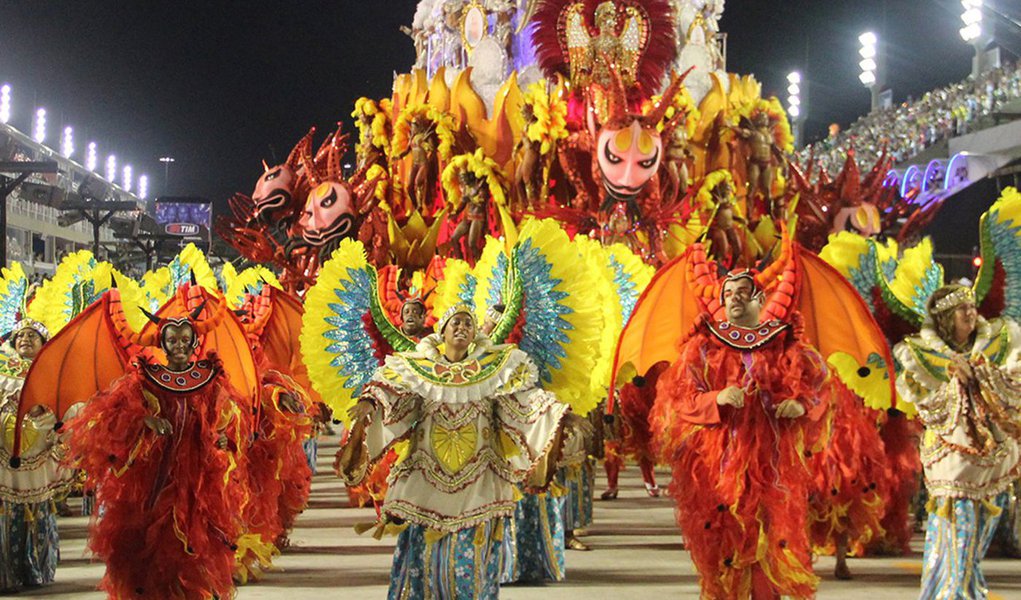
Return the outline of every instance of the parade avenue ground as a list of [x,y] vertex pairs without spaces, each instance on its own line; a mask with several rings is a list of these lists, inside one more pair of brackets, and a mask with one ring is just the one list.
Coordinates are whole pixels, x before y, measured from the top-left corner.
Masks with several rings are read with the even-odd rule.
[[[567,551],[567,581],[537,586],[504,586],[500,598],[507,600],[637,598],[698,598],[698,580],[674,522],[671,499],[646,496],[637,468],[632,466],[622,473],[620,499],[595,502],[595,522],[583,539],[593,549],[589,552]],[[369,535],[358,536],[352,526],[375,519],[372,509],[348,509],[344,486],[330,471],[337,438],[321,438],[318,473],[314,479],[309,507],[299,518],[291,537],[291,547],[275,560],[275,569],[258,582],[239,588],[239,600],[287,599],[302,600],[353,598],[365,600],[386,598],[393,539],[376,540]],[[907,557],[854,559],[848,561],[855,578],[851,581],[837,581],[832,574],[834,563],[832,557],[820,557],[814,565],[821,578],[818,600],[887,600],[916,598],[922,566],[921,558],[922,538],[918,534],[913,545],[914,553]],[[85,552],[87,519],[79,516],[59,519],[62,558],[53,586],[19,592],[16,597],[79,600],[100,600],[105,596],[94,590],[103,573],[103,565],[91,562]],[[1021,560],[987,559],[983,564],[991,591],[990,600],[1021,600]],[[600,467],[597,473],[597,497],[606,481]],[[71,498],[70,505],[77,515],[79,499]],[[665,480],[669,475],[660,469],[658,476]]]

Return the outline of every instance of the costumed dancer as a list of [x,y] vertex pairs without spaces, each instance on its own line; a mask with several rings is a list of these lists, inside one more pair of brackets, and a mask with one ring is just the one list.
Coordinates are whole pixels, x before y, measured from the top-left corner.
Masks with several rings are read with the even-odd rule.
[[[669,494],[676,501],[678,522],[700,577],[703,598],[738,598],[813,597],[818,580],[812,571],[807,514],[813,476],[806,458],[823,449],[830,410],[829,374],[835,374],[849,387],[866,372],[887,384],[876,391],[877,401],[893,402],[893,360],[881,330],[855,290],[841,274],[812,253],[803,250],[783,231],[779,256],[761,271],[737,271],[719,279],[718,265],[708,259],[705,246],[699,242],[659,271],[640,297],[619,341],[613,368],[614,377],[630,365],[637,374],[645,373],[662,360],[672,365],[660,376],[650,422],[660,459],[674,470]],[[674,335],[690,331],[678,344]]]
[[1018,378],[1021,365],[1021,329],[1013,319],[1003,318],[988,321],[977,314],[975,293],[969,288],[953,284],[938,289],[927,303],[929,318],[920,333],[897,345],[895,353],[903,368],[897,382],[900,395],[916,407],[925,428],[921,450],[925,479],[929,497],[921,599],[986,598],[988,593],[980,563],[988,548],[1001,514],[1008,504],[1008,491],[1021,471],[1021,382]]
[[619,473],[624,467],[624,456],[632,456],[637,461],[648,497],[660,497],[660,489],[656,482],[654,470],[655,460],[648,417],[656,396],[656,387],[659,377],[669,366],[666,362],[655,365],[643,376],[635,376],[632,380],[621,387],[619,393],[619,415],[614,415],[615,424],[619,429],[616,438],[607,442],[604,466],[607,476],[607,488],[601,495],[602,500],[612,500],[617,498]]
[[[194,356],[219,320],[235,318],[222,305],[209,320],[195,321],[195,317],[158,319],[158,324],[142,337],[143,346],[156,345],[166,353],[166,364],[156,362],[147,351],[115,339],[96,339],[97,353],[106,345],[131,351],[132,366],[111,365],[128,371],[88,402],[75,419],[67,424],[71,457],[95,487],[102,515],[91,524],[89,549],[107,565],[100,587],[112,598],[202,599],[233,596],[236,541],[243,525],[237,512],[247,490],[232,475],[243,436],[236,435],[240,412],[250,409],[251,402],[236,390],[216,355],[209,351],[202,360]],[[61,333],[76,333],[80,325],[105,325],[105,336],[114,331],[120,295],[114,289],[82,314]],[[248,349],[240,324],[234,321],[238,333],[233,341]],[[254,364],[249,353],[247,363],[254,374]]]
[[[514,509],[513,517],[507,520],[501,546],[502,560],[501,584],[521,582],[533,583],[546,581],[559,582],[565,578],[565,555],[567,522],[565,518],[567,500],[560,489],[554,486],[549,490],[535,493],[520,489],[519,485],[519,499]],[[505,311],[504,304],[496,304],[486,309],[486,316],[480,328],[482,335],[488,337],[498,325]],[[569,458],[562,455],[561,461],[566,462]],[[557,471],[558,478],[562,468]]]
[[831,382],[832,402],[831,428],[828,442],[823,450],[812,455],[810,465],[814,475],[814,488],[810,497],[810,525],[812,546],[818,551],[832,552],[836,559],[834,574],[837,579],[847,580],[852,578],[846,559],[849,551],[870,542],[874,536],[882,536],[883,532],[881,521],[885,513],[885,499],[889,494],[887,488],[890,484],[885,448],[876,423],[871,418],[873,412],[865,409],[860,398],[838,380]]
[[[586,551],[591,549],[578,538],[584,534],[593,521],[593,501],[595,482],[595,470],[593,461],[590,457],[595,451],[596,442],[602,446],[602,439],[595,440],[595,436],[589,436],[592,442],[581,445],[577,452],[563,457],[557,473],[557,484],[564,488],[563,509],[564,547],[574,550]],[[592,419],[601,416],[602,411],[597,410],[590,413],[589,424],[594,432],[596,425],[592,424]]]
[[[346,487],[350,506],[364,507],[371,504],[378,512],[386,493],[388,476],[393,465],[397,459],[397,452],[391,450],[383,459],[375,463],[372,469],[363,482],[357,485],[350,485]],[[399,331],[405,336],[416,343],[433,333],[432,327],[427,325],[428,311],[425,300],[421,294],[413,294],[401,302]]]
[[37,406],[21,423],[21,464],[15,469],[10,463],[14,439],[19,394],[29,367],[49,336],[46,326],[37,321],[26,319],[17,323],[11,331],[12,356],[3,356],[0,374],[3,398],[0,402],[0,423],[3,435],[0,439],[0,592],[13,592],[25,587],[45,585],[53,581],[59,560],[59,537],[57,528],[55,499],[66,491],[73,481],[73,472],[60,466],[64,449],[54,428],[59,418],[52,412]]
[[240,466],[247,475],[249,494],[243,513],[246,530],[238,539],[236,578],[243,584],[251,577],[257,578],[272,565],[272,556],[288,543],[288,534],[297,516],[306,506],[310,492],[311,474],[303,448],[304,441],[310,437],[312,424],[310,414],[312,402],[305,390],[309,387],[298,344],[302,313],[300,301],[264,282],[258,293],[246,292],[240,311],[259,371],[261,390],[259,407],[252,416],[251,437]]
[[443,341],[443,353],[425,343],[420,352],[392,354],[365,387],[352,413],[354,424],[341,467],[352,482],[362,478],[371,460],[381,457],[397,440],[415,439],[406,458],[394,466],[380,525],[400,530],[391,575],[389,598],[497,598],[499,593],[500,543],[505,518],[514,512],[514,483],[527,480],[540,489],[549,482],[564,437],[562,423],[569,410],[550,393],[537,388],[538,371],[526,354],[512,347],[495,350],[487,338],[480,335],[471,307],[461,304],[450,308],[436,327]]
[[674,468],[670,491],[677,504],[677,518],[686,539],[686,545],[699,572],[703,598],[772,598],[782,595],[804,598],[813,597],[818,580],[812,571],[806,517],[811,475],[804,460],[829,405],[822,394],[828,371],[820,354],[803,341],[798,313],[792,313],[788,320],[760,319],[765,298],[759,283],[750,271],[728,274],[720,290],[719,302],[726,307],[726,320],[715,320],[706,313],[681,345],[681,358],[660,377],[656,402],[651,412],[652,428],[664,460]]

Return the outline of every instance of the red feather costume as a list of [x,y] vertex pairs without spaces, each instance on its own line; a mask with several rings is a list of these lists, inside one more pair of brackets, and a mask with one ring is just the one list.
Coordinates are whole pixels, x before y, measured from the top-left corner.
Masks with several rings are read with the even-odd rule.
[[303,447],[304,440],[310,437],[312,401],[302,383],[308,378],[296,342],[302,307],[298,300],[265,284],[260,294],[246,294],[242,318],[259,372],[260,404],[249,419],[251,432],[243,463],[250,495],[243,514],[247,533],[239,539],[237,555],[239,578],[244,581],[271,566],[271,559],[277,548],[287,544],[287,535],[297,516],[306,506],[310,492],[311,474]]
[[[197,362],[184,374],[172,372],[160,365],[140,361],[106,391],[98,393],[67,426],[70,452],[94,485],[103,516],[92,523],[89,548],[106,563],[106,573],[100,585],[112,598],[138,598],[196,600],[216,595],[229,598],[233,593],[234,544],[239,534],[238,508],[245,490],[236,480],[234,451],[217,447],[220,438],[237,419],[238,394],[232,389],[214,356]],[[167,418],[174,430],[167,436],[158,436],[142,422],[147,415]]]
[[[271,566],[271,558],[278,548],[286,544],[286,538],[298,514],[304,510],[310,493],[311,475],[302,444],[311,434],[311,402],[298,384],[289,377],[270,368],[264,359],[260,365],[262,383],[261,408],[252,418],[252,433],[243,463],[250,495],[242,513],[247,535],[240,536],[237,558],[240,579],[246,582],[249,576],[258,577],[263,570]],[[304,413],[290,413],[280,404],[283,394],[288,395],[304,408]]]
[[812,457],[811,465],[815,475],[815,489],[811,497],[811,533],[813,546],[827,552],[832,552],[839,536],[845,536],[850,544],[863,545],[884,534],[881,522],[885,512],[885,500],[889,495],[889,479],[884,444],[871,411],[864,408],[859,398],[835,377],[831,382],[833,405],[832,431],[825,449]]
[[[828,403],[822,391],[828,374],[821,355],[801,340],[800,316],[794,312],[793,325],[774,320],[750,330],[711,320],[707,314],[700,318],[691,334],[681,342],[680,357],[660,378],[650,420],[661,458],[674,469],[669,493],[676,501],[678,522],[700,576],[703,598],[772,598],[779,594],[810,598],[818,582],[812,571],[806,514],[812,478],[806,459],[821,436]],[[717,406],[717,392],[733,384],[744,389],[744,408]],[[797,399],[806,413],[797,419],[777,419],[773,409],[785,399]],[[739,329],[739,337],[754,336],[754,343],[731,344],[730,334]]]
[[607,441],[606,446],[606,456],[604,464],[607,474],[609,489],[616,489],[619,471],[624,470],[624,456],[633,457],[638,463],[644,483],[656,490],[654,467],[656,459],[649,424],[649,414],[655,400],[657,381],[669,365],[665,361],[655,364],[646,374],[640,386],[636,382],[631,382],[621,387],[619,400],[621,427],[619,440]]

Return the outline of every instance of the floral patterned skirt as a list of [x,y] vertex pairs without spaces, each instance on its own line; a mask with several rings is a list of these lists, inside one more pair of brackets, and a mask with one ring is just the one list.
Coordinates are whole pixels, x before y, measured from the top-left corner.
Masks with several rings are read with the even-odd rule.
[[0,591],[13,591],[26,586],[37,586],[53,582],[59,557],[59,539],[56,520],[56,510],[51,500],[32,504],[0,503]]
[[444,535],[417,524],[411,524],[399,534],[394,554],[388,600],[415,600],[428,599],[463,600],[477,599],[486,600],[499,598],[500,546],[507,518],[498,518]]
[[567,490],[563,515],[567,532],[588,527],[593,521],[593,504],[594,470],[592,459],[586,458],[582,464],[559,468],[556,481]]
[[507,521],[502,550],[503,561],[501,583],[524,582],[560,581],[565,577],[565,539],[563,514],[565,497],[555,497],[550,492],[536,495],[527,494],[518,502],[513,519]]

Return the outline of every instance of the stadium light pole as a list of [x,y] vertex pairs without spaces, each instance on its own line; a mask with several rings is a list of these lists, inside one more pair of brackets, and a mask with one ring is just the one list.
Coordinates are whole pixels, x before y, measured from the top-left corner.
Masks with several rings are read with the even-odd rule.
[[175,158],[169,156],[165,156],[157,159],[164,164],[165,168],[165,173],[164,188],[163,192],[164,194],[168,193],[169,189],[169,172],[170,164],[175,162]]
[[807,111],[802,101],[801,87],[802,81],[801,73],[798,71],[793,71],[787,75],[788,88],[787,111],[791,124],[796,148],[800,147],[802,142],[802,124],[805,119]]
[[74,154],[73,129],[70,125],[64,128],[61,148],[61,152],[66,158],[70,158]]
[[877,74],[878,66],[876,61],[877,53],[878,38],[874,32],[868,31],[858,37],[861,46],[859,53],[862,60],[859,63],[861,70],[859,77],[861,83],[870,90],[871,96],[871,111],[877,110],[879,106],[879,97],[880,87]]
[[90,142],[87,147],[86,167],[89,171],[94,172],[96,171],[98,165],[97,142]]
[[961,37],[964,41],[972,44],[976,52],[973,60],[972,77],[978,77],[985,69],[984,53],[987,41],[983,35],[982,23],[983,19],[982,9],[984,0],[961,0],[963,10],[961,16],[964,26],[959,31]]

